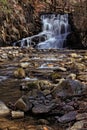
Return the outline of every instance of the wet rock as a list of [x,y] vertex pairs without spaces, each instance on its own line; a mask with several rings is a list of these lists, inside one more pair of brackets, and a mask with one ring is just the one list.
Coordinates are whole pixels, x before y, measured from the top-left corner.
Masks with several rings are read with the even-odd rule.
[[76,119],[77,112],[76,111],[72,111],[68,113],[59,118],[58,121],[61,123],[67,123],[72,121]]
[[53,70],[59,71],[63,71],[63,72],[67,71],[67,69],[63,67],[55,67],[55,69]]
[[61,80],[61,81],[58,85],[54,90],[53,95],[59,97],[57,96],[64,97],[69,96],[78,95],[82,93],[84,89],[84,83],[83,85],[80,81],[76,80],[67,79],[65,80]]
[[72,73],[68,75],[67,78],[69,78],[73,80],[77,79],[76,78],[76,74]]
[[38,89],[39,90],[50,90],[52,87],[51,83],[49,81],[45,80],[36,80],[38,81],[34,81],[27,84],[28,88],[28,90]]
[[1,101],[0,102],[0,116],[2,116],[2,117],[10,115],[10,111],[8,107]]
[[71,69],[79,71],[83,71],[87,68],[86,67],[83,63],[79,63],[73,62],[71,66]]
[[21,98],[16,101],[15,106],[17,109],[25,112],[31,110],[32,107],[32,103],[30,103],[27,96],[22,96]]
[[55,105],[54,102],[53,104],[47,105],[41,104],[37,104],[32,108],[32,112],[35,114],[41,114],[48,113],[52,110]]
[[77,77],[78,80],[82,81],[86,81],[87,83],[87,75],[85,74],[79,74]]
[[18,68],[18,69],[14,71],[14,76],[17,78],[24,78],[26,76],[25,72],[23,68]]
[[83,120],[84,121],[79,121],[75,123],[72,127],[67,129],[67,130],[86,130],[87,128],[87,126],[85,129],[83,128],[85,123],[85,125],[87,125],[87,121]]
[[79,56],[75,53],[71,53],[70,56],[74,58],[77,58]]
[[50,77],[53,81],[56,81],[56,79],[61,79],[62,76],[60,76],[62,75],[57,72],[55,72],[51,74]]
[[1,56],[2,59],[7,59],[8,58],[6,53],[3,53]]
[[76,67],[79,68],[77,69],[82,71],[86,69],[86,66],[85,65],[81,63],[77,63],[76,66]]
[[27,68],[28,67],[30,63],[26,62],[22,62],[21,64],[20,62],[20,67],[25,68]]
[[24,112],[20,111],[13,111],[12,110],[11,115],[13,119],[19,118],[23,118],[24,116]]
[[86,120],[87,118],[87,113],[80,113],[82,114],[77,114],[76,119],[77,120]]
[[40,80],[36,81],[36,83],[39,89],[43,90],[46,89],[51,89],[51,83],[49,81],[45,80]]

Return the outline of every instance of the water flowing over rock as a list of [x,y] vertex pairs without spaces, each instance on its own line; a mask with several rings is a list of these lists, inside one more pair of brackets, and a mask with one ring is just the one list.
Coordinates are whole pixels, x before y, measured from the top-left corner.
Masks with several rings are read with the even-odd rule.
[[53,14],[54,15],[42,15],[41,20],[42,18],[43,28],[43,32],[46,32],[46,37],[47,37],[46,41],[42,42],[37,45],[38,49],[50,49],[55,48],[53,49],[62,48],[64,47],[64,43],[66,40],[67,35],[70,33],[70,26],[68,22],[68,14],[61,15],[57,15],[57,16]]
[[42,32],[38,34],[27,38],[23,38],[23,39],[15,43],[14,42],[14,46],[18,44],[22,47],[26,46],[30,47],[28,46],[33,45],[37,44],[32,40],[35,38],[37,38],[35,39],[39,38],[39,44],[37,45],[36,46],[37,49],[55,49],[62,48],[66,46],[66,39],[71,30],[70,27],[69,23],[68,22],[68,14],[60,15],[59,13],[58,15],[52,14],[45,14],[47,15],[42,15],[41,18],[43,26],[42,27]]
[[[13,130],[11,129],[18,130],[41,130],[39,129],[46,130],[51,130],[50,127],[53,127],[52,130],[67,130],[65,129],[71,130],[75,130],[86,128],[83,130],[87,129],[87,77],[86,79],[87,71],[87,54],[86,50],[66,50],[68,49],[58,50],[55,49],[51,50],[38,50],[28,48],[12,47],[1,47],[0,53],[0,57],[2,61],[0,63],[0,99],[7,104],[10,110],[10,113],[6,113],[7,117],[8,120],[9,117],[10,121],[9,119],[8,123],[6,119],[4,123],[4,120],[0,118],[0,129],[4,130],[6,129]],[[3,107],[1,110],[1,114],[6,112]],[[80,122],[81,120],[81,124],[79,124]],[[14,124],[11,123],[14,122]],[[3,57],[1,56],[4,55]],[[10,55],[11,57],[8,56]]]

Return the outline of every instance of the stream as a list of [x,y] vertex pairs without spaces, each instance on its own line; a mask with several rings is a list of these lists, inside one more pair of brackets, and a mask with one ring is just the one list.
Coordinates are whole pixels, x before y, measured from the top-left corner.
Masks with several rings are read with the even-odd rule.
[[[20,88],[21,84],[25,84],[30,83],[35,81],[39,81],[46,80],[53,84],[57,83],[62,78],[66,79],[66,77],[72,73],[73,73],[77,76],[76,79],[80,81],[85,85],[87,85],[87,54],[86,50],[76,50],[78,51],[73,50],[69,50],[65,49],[61,50],[40,50],[38,51],[34,49],[25,48],[11,47],[7,47],[5,48],[1,48],[0,51],[0,100],[4,102],[7,106],[9,103],[10,102],[14,104],[18,99],[24,95],[26,95],[27,91],[23,90],[20,90]],[[54,116],[45,118],[49,123],[44,123],[43,121],[39,121],[39,119],[43,119],[43,117],[39,117],[37,116],[33,117],[30,113],[30,115],[27,116],[27,114],[23,119],[11,120],[7,119],[3,119],[3,123],[1,124],[5,124],[5,128],[7,128],[7,127],[12,130],[11,127],[15,127],[22,130],[22,128],[29,130],[66,130],[67,126],[69,127],[70,124],[64,124],[58,123],[53,119],[56,119],[57,121],[57,116],[56,118],[52,117]],[[22,75],[22,74],[18,75],[13,72],[18,72],[18,68],[22,68],[25,72],[25,76],[20,78],[20,75]],[[53,73],[57,72],[59,77],[51,77]],[[3,126],[1,125],[0,124],[0,128],[4,130]],[[76,65],[78,66],[75,67],[75,64]],[[21,122],[21,123],[18,122],[22,121]],[[55,121],[55,123],[51,123],[54,122]],[[83,100],[84,102],[84,97]],[[72,122],[71,125],[73,124]],[[84,79],[83,77],[84,75]],[[28,121],[29,119],[29,123]]]

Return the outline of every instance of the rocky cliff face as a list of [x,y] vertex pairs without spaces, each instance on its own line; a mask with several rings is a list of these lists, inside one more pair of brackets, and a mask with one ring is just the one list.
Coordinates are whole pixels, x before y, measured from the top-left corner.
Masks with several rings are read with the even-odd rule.
[[0,41],[0,45],[5,45],[2,43],[6,43],[8,45],[13,42],[18,40],[24,37],[30,36],[34,34],[37,34],[41,29],[40,18],[39,18],[41,13],[69,13],[70,15],[70,20],[72,27],[72,32],[70,36],[68,36],[68,44],[70,47],[77,48],[82,48],[83,45],[85,49],[87,46],[87,7],[87,1],[85,0],[10,0],[1,0],[0,3]]

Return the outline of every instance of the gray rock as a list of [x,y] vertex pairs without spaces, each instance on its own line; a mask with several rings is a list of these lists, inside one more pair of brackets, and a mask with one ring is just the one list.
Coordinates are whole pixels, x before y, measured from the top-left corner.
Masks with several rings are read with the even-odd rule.
[[10,110],[1,100],[0,102],[0,116],[4,116],[2,117],[10,115]]
[[83,84],[79,81],[78,80],[66,79],[67,80],[62,80],[55,89],[53,93],[54,96],[58,97],[58,96],[62,97],[71,96],[78,95],[82,93],[84,89],[84,84]]
[[32,112],[35,114],[41,114],[48,113],[52,110],[55,105],[54,102],[53,104],[47,105],[41,104],[37,104],[32,108]]
[[75,110],[74,109],[74,107],[69,105],[64,105],[63,108],[63,110],[67,112]]
[[72,121],[76,119],[77,112],[76,111],[72,111],[68,113],[59,118],[58,121],[61,123],[67,123]]

